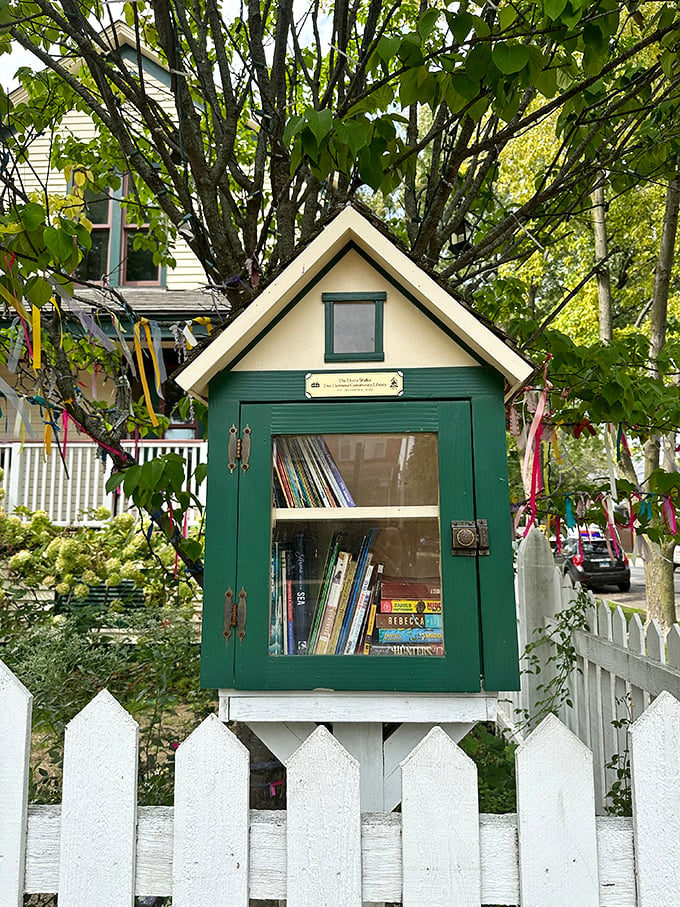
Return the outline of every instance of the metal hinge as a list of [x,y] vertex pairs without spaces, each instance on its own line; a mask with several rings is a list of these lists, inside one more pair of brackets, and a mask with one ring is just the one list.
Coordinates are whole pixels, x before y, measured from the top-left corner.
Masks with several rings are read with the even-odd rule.
[[238,438],[238,429],[233,423],[229,431],[228,450],[228,467],[231,473],[236,469],[237,464],[237,460],[241,460],[241,466],[243,473],[247,472],[249,465],[249,461],[252,430],[249,425],[246,425],[243,432],[243,438]]
[[489,546],[488,525],[486,520],[479,519],[474,521],[451,521],[452,543],[452,556],[484,556],[489,555]]
[[233,602],[233,591],[229,587],[225,593],[224,608],[224,626],[223,633],[226,642],[231,638],[232,628],[237,627],[237,635],[240,640],[243,640],[246,634],[247,604],[247,594],[243,586],[239,594],[238,602]]

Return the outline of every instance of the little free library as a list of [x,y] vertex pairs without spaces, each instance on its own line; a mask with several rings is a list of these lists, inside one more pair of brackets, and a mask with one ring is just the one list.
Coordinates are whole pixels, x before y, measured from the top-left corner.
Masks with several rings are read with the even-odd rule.
[[222,332],[203,347],[177,378],[186,391],[209,402],[209,448],[201,683],[235,697],[248,692],[287,692],[312,699],[315,693],[480,694],[516,688],[519,680],[503,398],[528,380],[534,365],[413,261],[372,218],[347,205],[329,222]]

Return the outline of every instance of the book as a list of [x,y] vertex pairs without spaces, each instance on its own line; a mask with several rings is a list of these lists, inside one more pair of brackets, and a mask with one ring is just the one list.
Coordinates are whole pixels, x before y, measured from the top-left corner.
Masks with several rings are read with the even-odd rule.
[[422,642],[427,643],[443,643],[443,636],[442,629],[429,629],[414,627],[416,628],[388,628],[378,629],[378,643],[418,643]]
[[353,498],[348,489],[332,454],[323,436],[314,436],[314,442],[326,463],[328,468],[328,474],[332,482],[337,489],[340,503],[339,506],[343,506],[352,507],[356,506]]
[[370,583],[374,570],[374,566],[368,562],[365,571],[361,589],[359,593],[357,604],[351,625],[348,630],[346,641],[342,654],[354,654],[356,650],[359,634],[364,621],[364,616],[371,595]]
[[343,625],[339,637],[336,654],[343,654],[347,638],[348,632],[353,620],[362,586],[364,578],[369,555],[370,546],[376,530],[372,529],[363,537],[357,557],[357,567],[352,588],[350,594]]
[[314,648],[314,655],[320,655],[327,654],[328,645],[341,595],[345,576],[351,556],[347,551],[340,551],[333,569],[328,590],[328,594],[320,624]]
[[284,436],[276,436],[273,445],[273,497],[276,506],[300,508],[309,507],[343,507],[355,505],[338,467],[323,437],[314,435]]
[[335,532],[330,541],[321,577],[321,583],[315,606],[311,627],[308,639],[307,654],[313,653],[315,648],[317,638],[333,571],[337,558],[339,547],[339,535]]
[[376,580],[372,590],[371,597],[367,609],[367,614],[365,626],[360,634],[358,646],[358,651],[366,655],[370,653],[372,642],[372,635],[374,631],[374,623],[377,611],[377,606],[381,595],[382,575],[384,567],[383,564],[378,564],[376,572]]
[[282,640],[283,626],[279,576],[280,572],[280,561],[279,542],[274,542],[272,547],[271,570],[271,586],[270,619],[269,655],[279,655],[283,653]]
[[394,644],[373,644],[370,649],[370,654],[377,656],[443,656],[445,653],[443,644],[412,644],[408,645]]
[[293,622],[294,654],[305,654],[307,646],[308,629],[307,618],[307,598],[305,542],[304,533],[300,531],[294,534],[293,545]]
[[327,654],[335,654],[338,641],[348,604],[357,568],[357,562],[351,559],[348,565],[343,583],[343,587],[330,638],[327,648]]
[[422,599],[441,600],[441,587],[439,578],[419,580],[413,580],[389,578],[384,580],[382,586],[382,598],[389,599]]
[[380,609],[381,613],[441,613],[442,608],[441,604],[441,600],[425,599],[388,599],[382,598],[380,604]]
[[421,613],[399,612],[393,612],[389,613],[376,613],[375,626],[379,628],[416,628],[441,629],[443,625],[442,613]]

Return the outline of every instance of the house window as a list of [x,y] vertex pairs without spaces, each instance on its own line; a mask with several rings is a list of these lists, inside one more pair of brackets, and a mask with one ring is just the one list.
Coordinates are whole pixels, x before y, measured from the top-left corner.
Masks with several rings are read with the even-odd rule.
[[112,199],[108,188],[102,189],[86,188],[84,192],[84,203],[86,215],[92,224],[91,237],[91,247],[84,255],[77,269],[77,276],[84,280],[98,284],[108,277],[110,271],[111,219]]
[[326,340],[325,361],[384,361],[383,336],[383,307],[386,297],[385,292],[365,292],[363,293],[323,293],[322,298],[325,308],[325,336]]
[[[148,232],[148,222],[136,223],[133,203],[127,211],[122,208],[120,191],[116,192],[107,187],[102,189],[88,187],[84,192],[85,213],[92,224],[91,238],[92,242],[91,248],[85,254],[77,270],[77,277],[92,283],[108,282],[112,286],[160,286],[162,277],[162,268],[153,263],[153,250],[135,248],[135,238],[142,232]],[[127,190],[127,179],[123,186],[123,195]]]
[[[160,268],[153,260],[153,250],[135,247],[135,239],[141,234],[148,234],[148,224],[144,219],[138,206],[132,203],[123,211],[122,222],[122,284],[127,285],[158,285],[160,281]],[[139,217],[135,218],[135,210],[139,213]]]

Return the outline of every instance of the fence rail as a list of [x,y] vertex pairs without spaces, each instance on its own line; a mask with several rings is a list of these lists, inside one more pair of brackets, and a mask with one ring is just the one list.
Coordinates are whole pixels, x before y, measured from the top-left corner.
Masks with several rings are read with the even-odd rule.
[[[122,493],[107,493],[105,489],[106,482],[111,473],[111,460],[103,461],[100,450],[95,444],[75,441],[68,445],[63,459],[55,444],[50,454],[46,455],[42,444],[13,442],[0,445],[0,461],[3,471],[4,508],[9,514],[21,506],[32,512],[39,510],[46,511],[53,522],[60,525],[91,524],[96,522],[91,512],[102,506],[114,512],[121,512],[129,507],[130,503]],[[175,452],[184,457],[187,462],[187,490],[196,495],[203,505],[205,498],[205,483],[199,486],[190,478],[196,466],[207,459],[207,443],[202,441],[167,442],[155,441],[123,442],[124,446],[141,464],[161,454]],[[190,522],[195,522],[199,517],[199,508],[192,508],[189,513]]]
[[547,717],[516,751],[518,814],[479,816],[476,766],[440,728],[434,728],[402,763],[402,813],[360,813],[359,765],[322,725],[296,751],[287,764],[287,811],[249,811],[249,758],[247,750],[213,714],[176,751],[175,807],[137,807],[136,794],[138,736],[136,723],[105,690],[66,727],[62,806],[27,806],[31,695],[0,661],[0,904],[20,907],[24,893],[58,893],[60,907],[94,904],[132,907],[134,896],[172,896],[174,907],[245,907],[250,899],[285,898],[289,907],[358,907],[363,902],[399,901],[406,907],[455,904],[464,907],[486,904],[540,907],[569,903],[570,907],[655,907],[680,903],[680,755],[680,702],[663,692],[631,728],[631,763],[635,810],[632,818],[596,817],[591,753],[555,716]]
[[[680,626],[674,624],[666,636],[654,620],[644,628],[638,614],[634,614],[628,624],[620,606],[614,610],[588,592],[586,615],[587,630],[575,629],[571,639],[575,652],[575,665],[568,679],[569,705],[564,704],[559,712],[560,718],[593,752],[597,809],[600,813],[612,805],[608,795],[617,779],[617,769],[629,758],[628,728],[661,692],[667,691],[680,700]],[[555,565],[547,538],[535,529],[522,543],[518,554],[517,577],[518,625],[521,653],[540,632],[555,626],[557,615],[571,606],[578,592]],[[539,713],[545,682],[553,676],[549,647],[541,646],[533,652],[541,671],[530,671],[525,658],[521,691],[502,694],[498,712],[499,720],[521,740],[525,735],[523,718]]]

